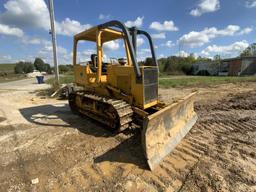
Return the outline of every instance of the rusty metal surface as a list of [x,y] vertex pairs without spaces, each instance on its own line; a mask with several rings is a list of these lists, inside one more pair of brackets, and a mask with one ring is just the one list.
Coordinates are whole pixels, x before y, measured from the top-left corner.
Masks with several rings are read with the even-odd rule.
[[196,122],[197,116],[194,110],[194,97],[196,93],[193,93],[188,96],[172,104],[149,116],[145,119],[143,123],[142,140],[142,144],[148,164],[152,171],[163,159],[167,155],[175,148],[185,135],[186,135]]
[[241,70],[241,66],[242,62],[241,59],[236,59],[238,60],[233,60],[229,62],[229,68],[228,75],[231,76],[238,76]]

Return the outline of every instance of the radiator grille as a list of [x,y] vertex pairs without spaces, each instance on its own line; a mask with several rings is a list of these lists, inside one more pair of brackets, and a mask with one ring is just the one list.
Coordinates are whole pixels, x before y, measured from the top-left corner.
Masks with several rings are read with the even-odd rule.
[[158,96],[158,72],[157,68],[144,68],[144,75],[143,79],[144,89],[144,103],[147,104],[153,101],[157,100]]

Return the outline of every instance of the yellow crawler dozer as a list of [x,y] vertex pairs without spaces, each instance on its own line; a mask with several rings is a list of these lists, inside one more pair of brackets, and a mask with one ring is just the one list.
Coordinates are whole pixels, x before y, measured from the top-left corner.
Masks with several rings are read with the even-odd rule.
[[[128,28],[119,21],[111,21],[91,28],[74,36],[73,56],[73,60],[75,79],[75,85],[69,93],[69,103],[71,110],[75,113],[83,114],[103,124],[111,131],[120,132],[128,128],[133,124],[141,128],[142,144],[147,162],[151,170],[157,166],[165,156],[169,154],[194,125],[197,119],[197,115],[194,111],[194,98],[195,92],[169,105],[160,102],[158,96],[158,66],[151,37],[147,32],[134,28]],[[103,44],[115,40],[123,40],[126,57],[118,59],[114,61],[106,62],[103,61]],[[143,35],[148,41],[150,48],[153,62],[148,66],[138,64],[136,56],[137,44],[137,35]],[[84,63],[77,62],[78,50],[77,46],[79,41],[86,41],[95,42],[96,46],[96,53],[91,55],[91,61]]]

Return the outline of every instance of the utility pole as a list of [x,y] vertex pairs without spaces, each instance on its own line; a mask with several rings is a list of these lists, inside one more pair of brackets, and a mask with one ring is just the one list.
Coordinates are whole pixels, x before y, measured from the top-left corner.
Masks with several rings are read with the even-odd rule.
[[54,11],[53,0],[48,0],[49,2],[49,11],[50,15],[51,31],[52,41],[53,51],[53,55],[55,71],[55,80],[58,85],[59,83],[59,71],[58,66],[57,49],[57,44],[55,28],[55,22]]

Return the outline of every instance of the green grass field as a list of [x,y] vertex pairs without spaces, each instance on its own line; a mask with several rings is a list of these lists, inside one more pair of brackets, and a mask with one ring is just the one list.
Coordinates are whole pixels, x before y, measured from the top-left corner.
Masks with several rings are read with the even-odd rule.
[[13,81],[25,78],[25,75],[21,74],[16,74],[14,73],[14,69],[16,65],[17,64],[0,64],[0,83],[3,82]]
[[210,76],[170,76],[168,77],[160,78],[159,81],[160,86],[164,88],[177,87],[200,87],[211,86],[215,85],[231,83],[248,82],[256,82],[256,76],[240,77],[234,77],[226,76],[228,77]]
[[[59,76],[60,84],[66,84],[74,82],[74,75],[72,74],[64,74],[66,75],[61,75],[60,78]],[[47,82],[45,83],[53,85],[55,82],[55,78],[51,78],[45,81]]]
[[[210,76],[165,76],[159,78],[159,83],[160,87],[164,88],[177,87],[204,87],[217,85],[230,83],[251,82],[256,82],[256,76],[240,77],[232,77],[226,76],[228,77]],[[74,77],[72,73],[71,73],[64,75],[60,76],[60,82],[61,84],[65,84],[74,82]],[[45,82],[49,84],[54,84],[54,78],[52,78],[48,80]]]
[[10,73],[14,73],[14,69],[16,65],[17,64],[0,64],[0,72]]

